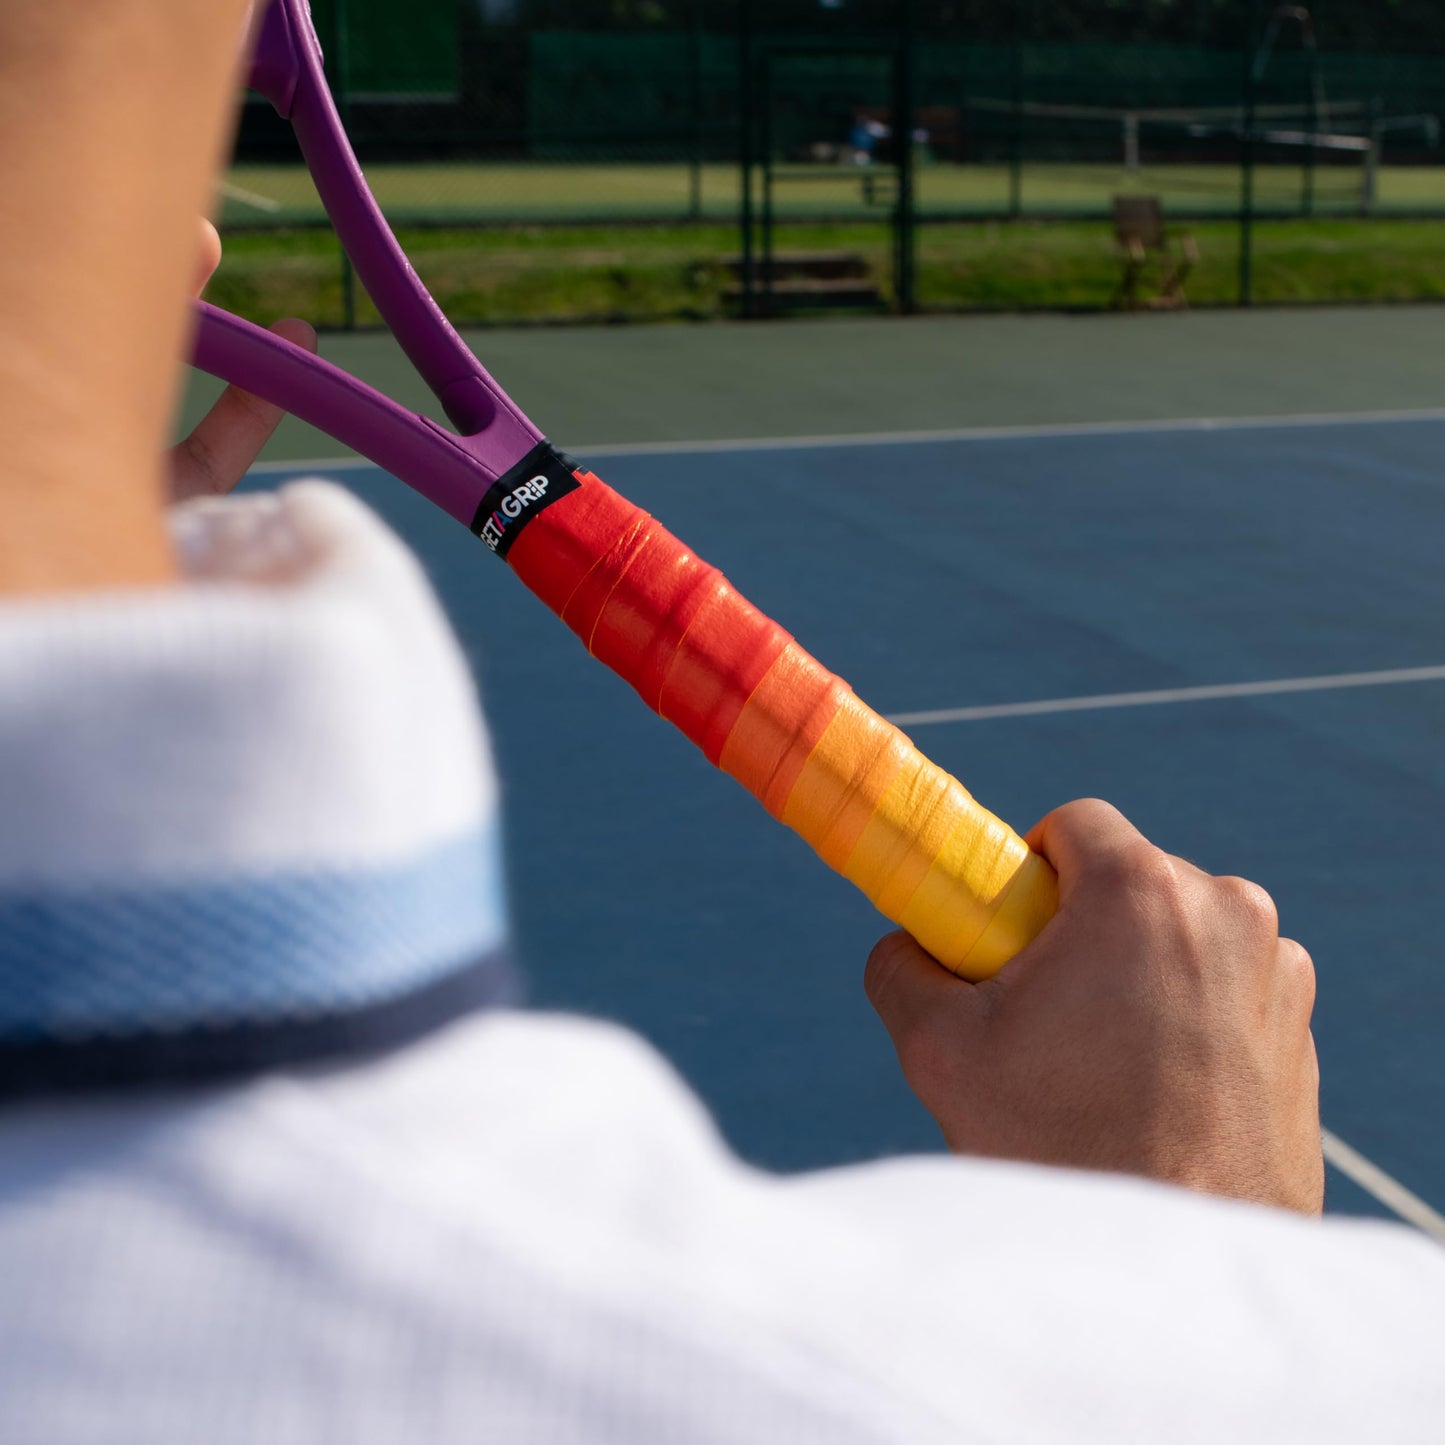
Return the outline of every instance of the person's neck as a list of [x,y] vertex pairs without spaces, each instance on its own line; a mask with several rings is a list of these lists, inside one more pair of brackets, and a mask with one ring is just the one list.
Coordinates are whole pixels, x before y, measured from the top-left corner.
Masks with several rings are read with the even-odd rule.
[[187,285],[194,273],[197,225],[228,130],[245,0],[106,0],[48,0],[42,5],[0,7],[0,452],[0,594],[160,583],[175,575],[164,526],[161,454],[169,431],[187,325]]

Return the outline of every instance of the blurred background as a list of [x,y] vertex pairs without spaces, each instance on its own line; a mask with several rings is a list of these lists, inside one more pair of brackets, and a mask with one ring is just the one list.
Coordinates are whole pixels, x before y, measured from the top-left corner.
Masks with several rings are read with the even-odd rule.
[[[1116,197],[1151,197],[1166,232],[1149,265],[1188,258],[1187,299],[1196,306],[1421,299],[1445,296],[1445,32],[1433,0],[1319,0],[1308,7],[1254,0],[445,0],[316,0],[314,9],[334,89],[373,186],[428,283],[458,321],[483,324],[541,320],[707,318],[788,309],[1100,309],[1152,299],[1159,286],[1145,274],[1137,298],[1119,294],[1130,238],[1116,227]],[[337,327],[376,323],[332,239],[287,127],[253,98],[223,197],[228,256],[214,298],[260,321],[296,311]]]

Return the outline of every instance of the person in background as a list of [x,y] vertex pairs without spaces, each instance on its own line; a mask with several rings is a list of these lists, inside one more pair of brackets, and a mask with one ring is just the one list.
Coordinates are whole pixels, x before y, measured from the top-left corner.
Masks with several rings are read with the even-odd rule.
[[348,494],[319,482],[223,500],[276,418],[234,391],[181,451],[165,459],[194,277],[214,264],[213,234],[195,232],[229,137],[244,0],[49,0],[0,8],[0,1155],[0,1441],[287,1445],[502,1441],[714,1441],[1427,1442],[1445,1420],[1445,1255],[1401,1227],[1324,1220],[1308,955],[1279,934],[1267,895],[1162,854],[1102,802],[1061,808],[1032,837],[1060,871],[1062,909],[1037,943],[987,986],[961,984],[898,935],[873,951],[865,980],[911,1082],[957,1153],[778,1179],[732,1159],[694,1095],[640,1039],[603,1023],[516,1010],[488,743],[464,662],[420,570],[400,542]]
[[891,136],[891,126],[860,111],[855,116],[850,133],[850,146],[853,164],[865,166],[872,164],[880,142]]

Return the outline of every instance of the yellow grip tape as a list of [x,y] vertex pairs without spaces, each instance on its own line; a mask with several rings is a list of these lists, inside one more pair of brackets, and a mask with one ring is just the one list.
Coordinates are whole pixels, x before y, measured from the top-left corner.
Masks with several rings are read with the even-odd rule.
[[1058,907],[1054,872],[1005,824],[979,805],[957,780],[923,756],[900,730],[885,721],[849,692],[805,762],[780,816],[832,866],[856,884],[884,915],[909,932],[932,956],[961,976],[976,980],[991,976],[1035,937]]

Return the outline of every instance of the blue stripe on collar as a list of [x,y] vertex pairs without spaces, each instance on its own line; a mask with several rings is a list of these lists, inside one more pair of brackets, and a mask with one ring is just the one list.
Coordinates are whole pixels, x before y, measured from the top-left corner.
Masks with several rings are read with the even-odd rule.
[[242,1071],[384,1047],[481,1005],[509,1001],[516,991],[506,956],[506,920],[498,831],[492,826],[402,865],[361,870],[298,872],[184,886],[74,889],[0,895],[0,1093],[135,1081],[155,1083]]

